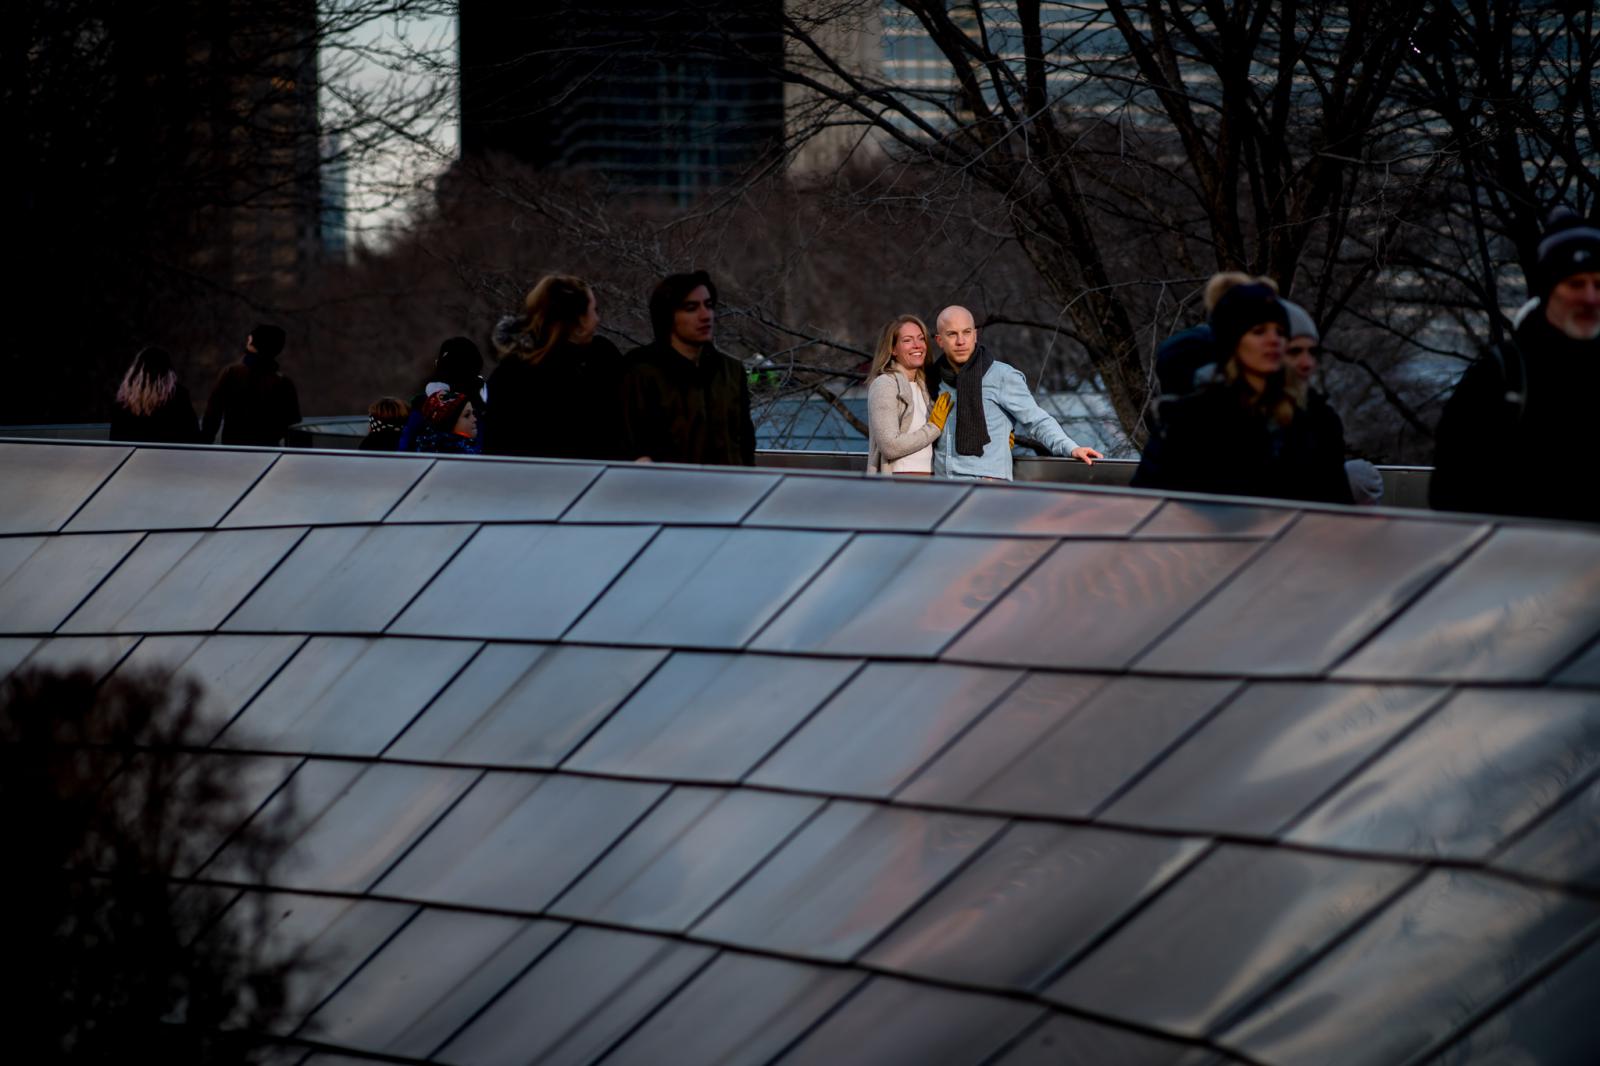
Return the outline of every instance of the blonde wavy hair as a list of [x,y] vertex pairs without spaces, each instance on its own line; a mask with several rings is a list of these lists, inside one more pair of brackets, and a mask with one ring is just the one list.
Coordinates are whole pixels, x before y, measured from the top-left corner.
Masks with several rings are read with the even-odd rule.
[[525,297],[523,312],[508,336],[496,336],[495,345],[500,355],[514,354],[532,364],[538,364],[553,349],[570,336],[588,311],[593,291],[585,280],[572,275],[548,275],[540,280]]
[[171,400],[177,386],[177,378],[170,353],[159,347],[147,346],[136,354],[123,379],[116,395],[116,402],[136,416],[146,416],[158,410]]
[[[910,314],[902,314],[890,321],[881,332],[867,377],[868,384],[880,375],[888,371],[893,358],[893,348],[899,332],[904,325],[913,324],[921,331],[926,346],[928,342],[928,332],[924,323],[918,316]],[[925,394],[931,395],[924,366],[916,369],[911,376],[922,388]]]

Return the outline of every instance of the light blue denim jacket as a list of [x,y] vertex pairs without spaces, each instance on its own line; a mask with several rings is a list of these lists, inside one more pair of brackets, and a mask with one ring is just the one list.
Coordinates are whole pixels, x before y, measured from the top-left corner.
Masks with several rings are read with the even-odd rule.
[[[1023,374],[1009,364],[995,360],[983,377],[982,390],[989,442],[980,456],[961,455],[956,452],[956,410],[952,408],[944,429],[934,445],[933,475],[957,478],[993,478],[1011,480],[1013,476],[1012,457],[1008,439],[1013,431],[1039,442],[1053,455],[1066,457],[1079,446],[1035,400]],[[950,392],[954,403],[954,388],[941,383],[940,392]]]

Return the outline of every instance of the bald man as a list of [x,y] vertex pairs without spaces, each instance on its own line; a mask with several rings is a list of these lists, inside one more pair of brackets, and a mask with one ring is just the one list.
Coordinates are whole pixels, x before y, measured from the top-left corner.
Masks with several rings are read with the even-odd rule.
[[1089,464],[1103,456],[1095,449],[1076,444],[1053,418],[1037,404],[1021,371],[999,360],[980,346],[973,316],[966,308],[953,305],[940,312],[936,322],[936,341],[942,353],[930,369],[929,380],[937,395],[950,392],[953,404],[947,423],[934,447],[933,474],[953,478],[1011,480],[1014,474],[1009,436],[1015,431],[1042,443],[1052,455],[1074,458]]

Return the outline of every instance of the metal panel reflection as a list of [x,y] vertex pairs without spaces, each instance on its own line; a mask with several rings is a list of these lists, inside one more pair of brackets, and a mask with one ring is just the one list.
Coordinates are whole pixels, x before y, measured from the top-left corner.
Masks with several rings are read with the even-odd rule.
[[391,627],[391,632],[507,639],[552,640],[560,637],[654,534],[654,527],[484,526]]
[[[1098,809],[1234,691],[1235,683],[1126,678],[1110,682],[1048,728],[1024,737],[1013,732],[1012,717],[998,710],[984,719],[903,793],[905,798],[970,805],[978,808],[1084,818]],[[974,744],[972,754],[962,750]]]
[[375,756],[385,748],[470,657],[477,647],[469,642],[320,637],[310,640],[216,741],[226,747],[332,755]]
[[[1488,1006],[1600,916],[1600,904],[1471,874],[1438,870],[1304,974],[1219,1039],[1259,1060],[1321,1066],[1356,1062],[1403,1062],[1420,1055],[1449,1037],[1474,1011]],[[1424,980],[1394,981],[1395,974],[1426,975]]]
[[871,981],[782,1059],[785,1066],[834,1066],[844,1062],[871,1063],[875,1066],[925,1066],[930,1062],[947,1066],[979,1066],[1043,1014],[1037,1006],[930,987],[879,977]]
[[0,538],[0,612],[0,632],[48,634],[57,628],[135,548],[141,535],[134,533],[45,538],[39,537]]
[[1239,1061],[1231,1056],[1224,1056],[1204,1048],[1186,1045],[1069,1016],[1056,1015],[1048,1018],[1001,1056],[992,1060],[993,1066],[1179,1066],[1228,1066]]
[[1588,946],[1550,975],[1545,977],[1439,1057],[1438,1062],[1452,1066],[1465,1063],[1535,1063],[1539,1066],[1592,1066],[1600,1052],[1600,1038],[1594,1025],[1595,989],[1600,986],[1600,941],[1592,939]]
[[829,959],[850,959],[913,905],[927,891],[994,835],[1003,823],[991,819],[914,813],[834,801],[693,930],[704,937]]
[[1046,996],[1061,1003],[1197,1037],[1222,1025],[1232,1012],[1268,992],[1400,888],[1412,875],[1411,867],[1300,854],[1279,850],[1225,846],[1209,855],[1046,990]]
[[436,462],[384,519],[388,522],[495,522],[556,520],[602,471],[603,467],[585,464],[549,462],[536,464],[443,458]]
[[1296,516],[1296,512],[1288,507],[1268,507],[1198,502],[1187,500],[1167,500],[1151,520],[1137,530],[1136,536],[1169,538],[1195,537],[1213,539],[1233,537],[1252,538],[1270,537],[1282,531]]
[[294,545],[305,531],[282,528],[204,533],[156,533],[148,535],[120,566],[61,627],[63,632],[132,632],[203,631],[215,629]]
[[669,528],[662,531],[568,635],[571,640],[723,648],[740,648],[779,610],[846,541],[843,534],[741,529],[727,530]]
[[741,656],[678,651],[633,695],[565,765],[572,769],[631,775],[729,782],[739,780],[861,665],[852,661],[810,661],[749,654]]
[[869,665],[749,776],[750,783],[851,795],[888,796],[992,704],[1021,676],[1015,672],[949,666],[876,663]]
[[227,629],[288,632],[380,632],[473,532],[472,525],[432,525],[419,527],[369,526],[328,527],[313,529],[226,622]]
[[1275,833],[1440,700],[1447,690],[1414,686],[1375,686],[1257,683],[1247,689],[1108,808],[1103,815],[1109,821],[1183,829],[1267,835]]
[[1116,495],[1107,493],[1043,491],[1022,486],[983,485],[972,493],[938,526],[939,532],[1057,537],[1080,536],[1121,536],[1129,533],[1160,506],[1160,501],[1149,497]]
[[502,644],[487,646],[391,748],[390,757],[488,765],[554,767],[603,720],[665,657],[665,651]]
[[573,1066],[593,1062],[695,974],[712,956],[710,949],[634,934],[582,928],[573,930],[438,1054],[443,1061],[471,1066],[523,1066],[530,1061],[552,1066]]
[[1050,547],[1049,541],[865,534],[856,536],[750,646],[761,650],[932,657],[1012,586]]
[[[1251,563],[1247,569],[1148,653],[1138,665],[1152,670],[1261,675],[1313,674],[1325,670],[1392,616],[1487,531],[1470,525],[1404,521],[1308,514]],[[1326,565],[1336,555],[1340,565]]]
[[1202,849],[1201,841],[1141,836],[1101,830],[1022,823],[1014,825],[866,955],[865,961],[888,969],[950,980],[1021,990],[1036,988],[1116,921],[1182,869]]
[[355,453],[346,455],[284,454],[220,523],[222,527],[379,522],[428,469],[432,457]]
[[926,479],[836,478],[791,476],[783,479],[778,487],[744,520],[746,525],[853,530],[929,531],[969,492],[968,486]]
[[1336,672],[1341,675],[1360,677],[1398,676],[1444,680],[1541,680],[1600,631],[1600,537],[1588,531],[1534,528],[1502,528],[1474,554]]
[[136,451],[65,527],[67,531],[148,530],[213,527],[277,458],[277,453],[231,450],[141,448]]
[[1377,852],[1482,857],[1535,818],[1567,788],[1600,765],[1600,701],[1580,693],[1469,691],[1459,694],[1389,752],[1321,804],[1288,838],[1295,841]]
[[599,863],[551,906],[551,913],[668,931],[684,931],[822,806],[820,800],[752,792],[733,792],[702,788],[676,788],[636,826]]
[[1495,860],[1496,867],[1528,874],[1542,879],[1600,890],[1600,774],[1596,774]]
[[299,636],[239,636],[215,635],[207,637],[191,636],[157,636],[145,638],[118,668],[118,674],[152,672],[194,680],[201,688],[198,712],[210,735],[215,737],[306,640]]
[[531,912],[540,912],[661,797],[664,787],[525,773],[488,773],[475,787],[379,885],[380,892],[425,901]]
[[611,522],[689,525],[736,525],[779,480],[776,476],[735,471],[661,469],[621,466],[608,468],[567,513],[565,521],[606,523]]
[[1253,544],[1236,542],[1065,542],[1032,571],[1027,581],[1012,589],[944,653],[947,657],[980,662],[1094,669],[1121,669],[1237,569],[1254,550]]
[[0,495],[7,503],[0,511],[0,534],[53,532],[61,528],[131,452],[130,448],[71,445],[45,445],[0,443]]

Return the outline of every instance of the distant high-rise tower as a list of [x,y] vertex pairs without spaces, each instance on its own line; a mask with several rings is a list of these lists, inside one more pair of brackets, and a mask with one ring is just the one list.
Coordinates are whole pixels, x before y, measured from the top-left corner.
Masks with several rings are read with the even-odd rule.
[[783,133],[781,0],[736,3],[717,0],[698,6],[640,0],[558,0],[553,4],[509,7],[465,0],[460,8],[461,136],[463,155],[501,152],[545,168],[597,173],[621,191],[663,194],[679,202],[737,179],[776,147]]

